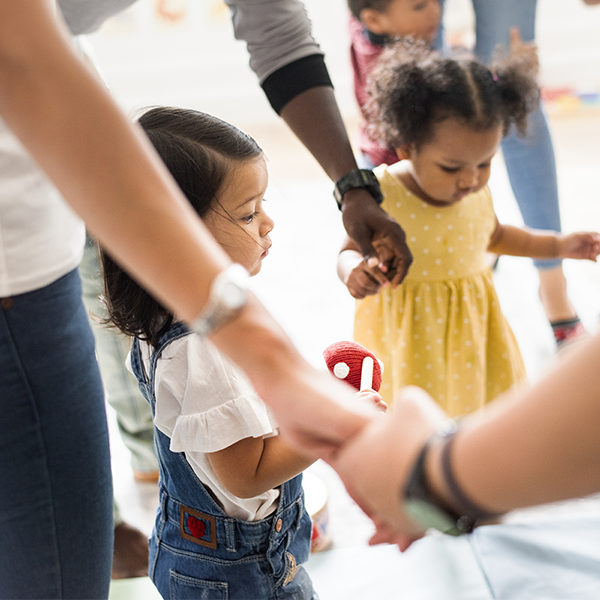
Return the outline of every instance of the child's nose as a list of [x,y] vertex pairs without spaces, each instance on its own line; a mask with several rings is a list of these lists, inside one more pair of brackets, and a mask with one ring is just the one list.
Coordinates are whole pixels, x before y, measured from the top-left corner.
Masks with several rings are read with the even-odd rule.
[[478,180],[478,172],[476,168],[471,170],[464,170],[461,174],[461,178],[460,176],[459,183],[460,187],[464,189],[469,188],[475,188]]
[[266,213],[264,213],[264,217],[265,217],[261,227],[261,236],[264,236],[263,237],[267,235],[273,230],[274,226],[274,222],[272,218]]

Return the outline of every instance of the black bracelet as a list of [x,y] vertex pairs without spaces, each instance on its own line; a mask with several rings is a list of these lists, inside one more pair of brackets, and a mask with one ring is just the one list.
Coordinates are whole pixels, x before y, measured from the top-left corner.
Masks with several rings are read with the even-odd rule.
[[452,498],[452,504],[458,511],[461,515],[467,515],[474,520],[480,521],[498,517],[503,513],[492,513],[482,508],[466,497],[455,477],[451,463],[451,451],[458,429],[446,435],[443,443],[443,447],[441,453],[441,463],[443,480],[446,487]]

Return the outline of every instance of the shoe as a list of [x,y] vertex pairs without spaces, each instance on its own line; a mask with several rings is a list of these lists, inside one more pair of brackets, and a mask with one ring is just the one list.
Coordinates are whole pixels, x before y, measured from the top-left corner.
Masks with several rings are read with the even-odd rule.
[[148,538],[139,530],[124,522],[121,522],[114,527],[114,542],[112,575],[112,579],[122,579],[148,576],[148,556],[149,552],[148,543]]
[[583,324],[577,316],[573,319],[559,321],[551,323],[557,347],[560,348],[568,342],[585,335],[587,332]]

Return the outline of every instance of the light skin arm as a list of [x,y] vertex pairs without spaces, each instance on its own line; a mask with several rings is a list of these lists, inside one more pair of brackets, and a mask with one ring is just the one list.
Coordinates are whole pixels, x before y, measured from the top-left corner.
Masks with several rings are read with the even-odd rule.
[[[600,421],[600,370],[596,367],[600,356],[600,334],[576,348],[546,377],[531,387],[493,403],[488,410],[465,420],[453,447],[452,462],[454,473],[465,494],[476,503],[492,512],[504,512],[523,507],[583,496],[600,490],[600,437],[597,432]],[[377,542],[392,541],[404,549],[424,533],[402,512],[399,497],[415,459],[425,440],[444,418],[442,412],[425,392],[417,388],[404,388],[384,421],[373,420],[332,462],[353,495],[378,524]],[[441,480],[440,446],[434,446],[426,464],[427,478],[435,494],[452,507],[452,501]]]
[[593,232],[579,232],[565,235],[552,232],[543,232],[525,229],[509,225],[504,225],[496,221],[496,228],[492,236],[488,251],[499,255],[503,254],[541,259],[563,258],[584,259],[595,261],[600,251],[600,234]]
[[[285,105],[281,112],[281,116],[334,182],[352,170],[356,169],[357,165],[347,133],[336,102],[333,89],[326,86],[319,86],[302,92]],[[342,205],[342,217],[345,228],[351,238],[355,240],[362,254],[372,267],[378,267],[395,287],[403,279],[412,261],[412,256],[406,244],[405,235],[399,224],[381,208],[368,192],[363,189],[353,189],[344,194]],[[378,246],[376,242],[386,242]]]
[[[91,233],[142,283],[179,317],[188,321],[197,317],[206,301],[211,280],[231,262],[195,214],[141,132],[131,124],[101,84],[75,55],[66,31],[56,17],[53,2],[46,0],[0,0],[0,114],[61,191],[66,200],[85,221]],[[331,452],[363,426],[372,411],[354,401],[353,395],[326,373],[319,373],[306,362],[254,296],[239,316],[212,337],[217,346],[245,369],[262,398],[275,410],[282,429],[315,452]]]
[[[271,437],[246,438],[220,451],[208,454],[211,465],[225,487],[233,494],[241,498],[248,498],[256,496],[274,488],[289,480],[309,467],[315,461],[314,457],[299,452],[286,441],[284,437],[278,435]],[[381,396],[373,390],[368,389],[356,393],[356,397],[359,401],[369,403],[382,413],[388,409]]]
[[278,435],[274,437],[262,438],[246,438],[220,451],[209,454],[208,458],[215,472],[228,490],[233,494],[241,498],[251,498],[274,488],[289,480],[303,471],[314,462],[314,458],[303,455],[289,445],[282,436]]

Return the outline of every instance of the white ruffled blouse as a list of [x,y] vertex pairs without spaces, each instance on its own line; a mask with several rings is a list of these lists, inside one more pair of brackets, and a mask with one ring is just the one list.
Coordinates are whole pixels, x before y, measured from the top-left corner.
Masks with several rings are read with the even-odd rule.
[[[155,426],[171,439],[170,448],[173,452],[184,452],[188,462],[202,483],[209,488],[227,514],[233,517],[248,521],[259,520],[266,517],[276,509],[280,490],[274,489],[255,497],[242,499],[233,495],[223,486],[208,460],[207,454],[221,450],[243,439],[250,437],[270,437],[278,434],[276,421],[268,408],[259,397],[245,374],[222,354],[210,341],[192,333],[170,343],[163,352],[156,369],[156,405]],[[142,352],[146,369],[148,371],[151,348],[142,343]]]

